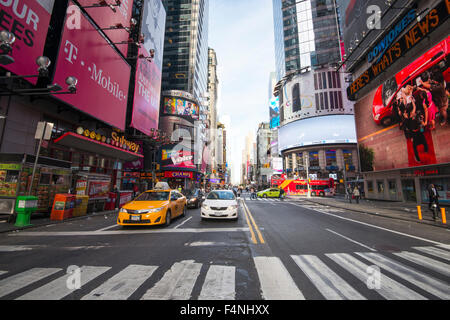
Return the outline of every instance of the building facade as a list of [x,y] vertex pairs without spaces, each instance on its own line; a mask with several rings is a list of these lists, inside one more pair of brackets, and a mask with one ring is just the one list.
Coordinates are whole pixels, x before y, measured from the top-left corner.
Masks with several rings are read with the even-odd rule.
[[208,53],[208,91],[209,95],[208,106],[208,123],[209,133],[208,137],[209,139],[210,161],[210,165],[208,169],[210,173],[216,172],[218,168],[218,160],[216,159],[217,131],[217,112],[218,90],[218,85],[219,83],[217,75],[217,58],[216,53],[213,48],[209,48]]
[[270,124],[264,122],[259,124],[256,139],[257,152],[256,159],[256,178],[258,185],[263,186],[270,186],[270,179],[273,173],[271,166],[272,160],[271,151],[272,131],[270,128]]

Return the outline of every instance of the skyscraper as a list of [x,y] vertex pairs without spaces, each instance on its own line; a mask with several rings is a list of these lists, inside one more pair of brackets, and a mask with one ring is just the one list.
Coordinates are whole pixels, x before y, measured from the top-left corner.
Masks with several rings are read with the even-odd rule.
[[208,116],[209,132],[208,136],[211,159],[211,172],[217,171],[217,164],[218,164],[216,156],[217,118],[217,110],[218,88],[217,65],[217,60],[216,53],[213,48],[209,48],[208,51],[208,99],[209,97],[208,104]]

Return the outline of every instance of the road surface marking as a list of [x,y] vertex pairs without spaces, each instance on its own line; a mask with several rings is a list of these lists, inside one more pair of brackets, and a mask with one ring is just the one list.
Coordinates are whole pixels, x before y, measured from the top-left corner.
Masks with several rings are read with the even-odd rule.
[[435,247],[430,246],[428,247],[413,247],[414,249],[431,255],[450,261],[450,252],[443,250],[440,249]]
[[349,241],[359,245],[372,251],[376,251],[376,250],[361,243],[349,238],[334,231],[329,229],[326,229],[326,230],[335,234]]
[[446,300],[450,299],[450,293],[449,286],[441,281],[417,271],[402,264],[383,256],[383,255],[376,253],[355,253],[382,268],[396,275],[397,276],[406,280],[420,288],[442,299]]
[[[374,290],[383,297],[388,300],[426,300],[426,298],[396,281],[386,276],[381,271],[380,278],[380,289],[375,288]],[[346,253],[342,253],[340,254],[327,254],[325,255],[352,274],[361,281],[367,284],[370,276],[368,272],[370,266],[366,264]]]
[[[450,250],[450,245],[446,244],[439,244],[438,246],[445,249]],[[450,231],[450,230],[447,229],[447,231]]]
[[100,232],[106,230],[111,229],[115,227],[116,227],[120,226],[116,223],[115,224],[107,227],[96,230],[94,231],[96,232]]
[[188,218],[183,221],[179,224],[174,227],[174,229],[176,229],[182,225],[184,224],[191,219],[192,219],[192,216]]
[[444,275],[450,278],[450,268],[449,264],[444,263],[424,256],[411,252],[403,251],[401,252],[394,252],[393,254],[397,256],[410,261],[414,263],[435,271]]
[[7,235],[12,237],[17,236],[46,237],[71,236],[69,237],[78,236],[93,236],[116,235],[128,235],[133,234],[138,235],[156,233],[202,233],[229,232],[245,232],[249,231],[249,228],[242,227],[237,227],[233,228],[186,228],[176,229],[172,228],[158,229],[147,229],[141,230],[137,229],[133,230],[101,231],[103,232],[89,231],[77,231],[55,232],[15,232]]
[[251,239],[253,243],[253,244],[257,244],[257,242],[256,237],[251,224],[249,220],[249,218],[245,208],[245,202],[243,202],[242,209],[242,210],[244,213],[246,220],[248,226],[250,231]]
[[318,257],[311,255],[291,255],[291,257],[299,267],[306,275],[325,298],[329,300],[366,300],[366,298],[359,293],[340,277],[323,263]]
[[261,244],[263,244],[265,243],[264,238],[263,238],[261,233],[252,215],[246,204],[244,203],[245,210],[246,210],[251,220],[252,221]]
[[270,300],[305,300],[305,298],[297,286],[286,268],[278,257],[268,257],[261,256],[253,258],[259,278],[263,299]]
[[6,274],[8,272],[6,271],[1,271],[0,269],[0,275]]
[[[407,234],[398,231],[392,230],[374,225],[367,223],[355,220],[326,212],[320,211],[316,211],[328,215],[341,219],[354,222],[360,224],[368,226],[382,230],[397,234],[416,239],[427,242],[432,243],[436,245],[444,245],[445,247],[445,244],[435,241],[427,239],[422,238],[420,237]],[[297,206],[303,208],[303,206],[301,205],[293,204],[291,205]]]
[[156,266],[130,265],[87,295],[82,298],[82,300],[126,300],[149,278],[158,267]]
[[200,294],[197,300],[235,300],[235,266],[229,266],[211,265],[208,271]]
[[202,264],[193,262],[193,260],[185,260],[187,261],[178,262],[173,265],[170,270],[167,271],[159,282],[145,293],[141,300],[189,300],[191,297],[192,290],[199,275]]
[[[69,289],[67,285],[67,281],[72,274],[67,274],[63,276],[18,298],[16,300],[59,300],[67,296],[75,291],[77,289]],[[102,274],[112,268],[108,267],[82,266],[80,269],[80,273],[81,287]]]
[[58,272],[62,270],[61,268],[34,268],[24,272],[11,276],[0,281],[0,297],[5,296],[13,292],[23,288],[29,285]]
[[32,250],[33,248],[29,246],[15,245],[0,245],[0,252],[8,252],[23,251]]

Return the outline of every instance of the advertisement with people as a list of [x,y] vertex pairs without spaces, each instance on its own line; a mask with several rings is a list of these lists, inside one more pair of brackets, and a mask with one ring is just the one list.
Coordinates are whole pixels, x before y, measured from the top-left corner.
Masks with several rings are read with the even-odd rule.
[[[43,54],[47,33],[54,4],[54,0],[24,0],[22,1],[0,1],[0,30],[5,30],[12,33],[15,39],[11,46],[12,50],[9,54],[15,61],[8,64],[1,63],[7,70],[19,75],[37,75],[37,70],[36,59]],[[38,77],[25,79],[35,85]]]
[[192,102],[180,98],[166,97],[164,100],[163,108],[163,113],[169,115],[177,115],[186,116],[190,117],[194,119],[199,119],[199,106]]
[[449,142],[450,132],[448,103],[450,94],[449,85],[450,78],[449,59],[450,35],[418,57],[411,63],[393,77],[387,80],[379,87],[357,103],[355,111],[358,139],[359,143],[373,152],[374,157],[372,166],[374,171],[412,167],[450,162],[450,153]]

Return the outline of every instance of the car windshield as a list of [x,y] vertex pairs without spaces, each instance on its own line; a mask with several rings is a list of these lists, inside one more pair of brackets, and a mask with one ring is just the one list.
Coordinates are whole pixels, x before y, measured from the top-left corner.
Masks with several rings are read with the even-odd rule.
[[159,192],[146,192],[142,194],[133,201],[165,201],[169,199],[169,194],[171,194],[167,191],[163,191]]
[[213,191],[208,194],[207,199],[212,200],[235,200],[235,196],[234,196],[233,192],[227,191]]
[[191,197],[189,196],[194,196],[194,197],[198,196],[198,189],[196,190],[187,190],[185,193],[186,196]]

